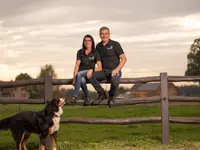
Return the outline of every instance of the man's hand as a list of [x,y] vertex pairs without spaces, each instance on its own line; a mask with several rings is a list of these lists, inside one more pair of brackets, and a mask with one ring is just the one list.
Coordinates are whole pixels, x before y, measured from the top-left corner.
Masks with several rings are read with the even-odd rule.
[[112,72],[112,76],[115,76],[120,72],[116,69],[114,69]]
[[93,70],[91,69],[90,70],[89,69],[87,73],[87,77],[89,80],[92,76]]
[[73,86],[75,86],[75,78],[73,78],[72,83]]

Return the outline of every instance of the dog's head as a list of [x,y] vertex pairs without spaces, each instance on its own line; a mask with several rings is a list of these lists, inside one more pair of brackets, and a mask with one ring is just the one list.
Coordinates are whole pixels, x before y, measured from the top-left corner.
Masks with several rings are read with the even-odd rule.
[[61,98],[59,99],[54,99],[50,101],[45,102],[47,103],[46,108],[45,108],[47,113],[55,115],[58,114],[62,113],[61,114],[63,113],[60,111],[62,111],[62,107],[65,103],[65,99]]

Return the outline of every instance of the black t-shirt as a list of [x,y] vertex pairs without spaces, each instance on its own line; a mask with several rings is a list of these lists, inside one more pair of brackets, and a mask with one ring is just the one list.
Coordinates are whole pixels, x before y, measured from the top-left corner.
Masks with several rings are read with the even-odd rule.
[[88,70],[96,67],[95,66],[95,65],[97,61],[101,61],[101,58],[98,52],[99,51],[94,50],[92,51],[87,55],[85,54],[85,50],[81,49],[77,52],[77,60],[80,60],[81,62],[79,67],[79,71],[84,70]]
[[98,43],[96,47],[96,49],[99,53],[101,57],[102,64],[102,68],[105,69],[114,69],[118,66],[120,62],[120,58],[119,56],[124,53],[124,52],[121,46],[117,41],[109,40],[109,41],[104,47],[102,43],[103,42]]

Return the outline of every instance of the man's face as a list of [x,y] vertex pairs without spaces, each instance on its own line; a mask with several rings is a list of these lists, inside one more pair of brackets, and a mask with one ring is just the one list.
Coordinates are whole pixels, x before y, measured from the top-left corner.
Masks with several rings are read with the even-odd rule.
[[108,42],[110,38],[110,34],[109,30],[101,30],[100,33],[100,37],[103,42]]

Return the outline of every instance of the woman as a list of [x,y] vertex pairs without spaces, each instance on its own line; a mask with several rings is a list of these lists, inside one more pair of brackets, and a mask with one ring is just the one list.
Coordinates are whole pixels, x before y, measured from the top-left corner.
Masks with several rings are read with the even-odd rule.
[[[77,58],[74,70],[73,84],[75,88],[73,94],[73,104],[77,103],[76,102],[76,101],[80,87],[81,87],[85,95],[84,106],[89,105],[90,105],[90,99],[89,101],[88,91],[86,83],[86,76],[91,76],[94,71],[101,71],[102,69],[101,59],[99,54],[96,50],[95,52],[95,43],[93,37],[90,35],[86,35],[83,39],[82,48],[77,53]],[[97,66],[95,69],[95,65],[97,64]]]

